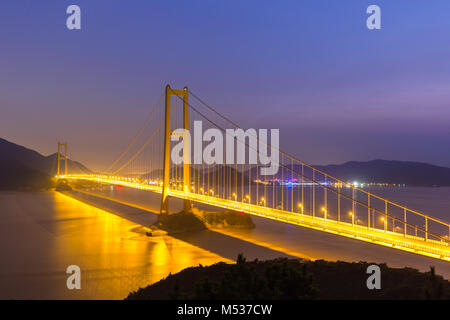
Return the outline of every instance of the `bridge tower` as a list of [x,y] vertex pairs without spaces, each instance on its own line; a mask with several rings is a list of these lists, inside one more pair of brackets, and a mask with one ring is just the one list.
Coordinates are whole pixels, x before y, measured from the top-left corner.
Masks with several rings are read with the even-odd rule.
[[[62,142],[58,142],[57,164],[57,176],[60,176],[61,170],[61,160],[64,160],[64,173],[66,176],[68,172],[67,167],[67,142],[61,143]],[[61,150],[64,146],[64,154],[61,153]]]
[[[170,183],[169,179],[170,175],[170,139],[172,134],[171,129],[171,96],[182,98],[183,102],[183,127],[185,130],[189,130],[189,122],[188,111],[189,107],[188,102],[188,98],[189,92],[187,86],[182,90],[176,90],[167,85],[165,91],[165,122],[164,145],[163,176],[163,183],[161,204],[160,213],[163,214],[168,214],[169,211],[168,194]],[[183,151],[185,153],[183,157],[184,158],[183,165],[183,187],[186,192],[190,192],[190,166],[189,161],[185,161],[190,158],[186,153],[186,146]],[[192,205],[190,200],[184,199],[184,211],[187,212],[191,211]],[[185,147],[187,136],[183,136]]]

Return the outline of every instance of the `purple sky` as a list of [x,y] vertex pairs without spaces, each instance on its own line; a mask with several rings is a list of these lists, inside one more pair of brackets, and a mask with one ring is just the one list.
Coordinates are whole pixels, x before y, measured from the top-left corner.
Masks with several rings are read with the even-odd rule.
[[[34,149],[44,154],[55,153],[58,139],[67,140],[72,157],[95,169],[102,169],[122,150],[146,117],[167,83],[180,88],[187,85],[222,113],[246,127],[263,128],[280,128],[281,147],[304,161],[315,164],[339,163],[351,160],[365,161],[377,158],[418,161],[450,166],[450,1],[334,1],[330,0],[278,1],[168,1],[2,0],[0,4],[0,137]],[[70,31],[65,28],[66,9],[69,4],[79,4],[82,11],[82,31]],[[370,31],[365,27],[365,10],[369,4],[378,4],[382,11],[382,30]]]

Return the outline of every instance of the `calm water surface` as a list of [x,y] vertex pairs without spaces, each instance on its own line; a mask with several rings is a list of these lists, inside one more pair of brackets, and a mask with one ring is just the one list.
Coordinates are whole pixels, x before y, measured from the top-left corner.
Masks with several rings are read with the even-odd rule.
[[[135,231],[140,225],[127,218],[138,215],[143,223],[150,224],[155,217],[149,214],[144,216],[140,213],[129,213],[127,217],[121,217],[88,205],[56,192],[34,193],[15,193],[1,192],[0,197],[0,253],[2,260],[0,267],[0,299],[69,299],[73,298],[118,299],[125,298],[130,291],[157,281],[171,273],[176,273],[187,267],[200,264],[207,265],[220,261],[230,261],[221,256],[169,236],[149,237]],[[81,290],[67,290],[66,285],[67,275],[65,271],[68,265],[79,265],[82,271]]]
[[[253,217],[256,227],[252,230],[212,230],[174,236],[147,237],[139,231],[142,225],[149,225],[155,221],[156,215],[132,208],[91,199],[97,207],[79,201],[57,192],[28,193],[10,192],[0,192],[0,295],[0,299],[122,299],[130,292],[190,266],[207,265],[220,261],[232,261],[240,251],[250,259],[269,259],[281,256],[332,260],[385,262],[394,267],[410,266],[423,270],[434,264],[438,272],[450,279],[450,263],[440,261],[300,227]],[[373,188],[372,192],[420,211],[450,221],[450,188]],[[98,193],[143,206],[151,210],[159,210],[159,196],[140,191],[123,188],[106,188]],[[82,290],[68,290],[66,286],[66,267],[72,264],[80,266],[82,271]],[[180,201],[171,200],[172,211],[180,209]]]

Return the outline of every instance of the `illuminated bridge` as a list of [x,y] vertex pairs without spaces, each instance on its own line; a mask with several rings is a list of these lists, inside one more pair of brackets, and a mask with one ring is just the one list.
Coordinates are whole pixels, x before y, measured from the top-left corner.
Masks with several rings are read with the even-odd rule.
[[[280,150],[260,131],[250,129],[245,131],[186,88],[176,91],[168,86],[141,127],[120,155],[102,173],[71,174],[67,173],[67,144],[58,144],[58,179],[71,180],[75,183],[93,186],[107,184],[139,189],[161,194],[161,214],[169,214],[169,197],[184,199],[184,210],[189,211],[197,203],[254,215],[322,231],[443,260],[450,261],[450,224],[425,214],[410,209],[368,192],[356,184],[343,181],[313,167]],[[267,168],[269,158],[279,169],[275,175],[263,175],[262,169]],[[238,156],[243,145],[245,162],[239,161]],[[183,161],[171,161],[172,153]],[[65,169],[60,168],[61,159],[66,161]],[[248,161],[255,158],[261,161]],[[64,155],[60,147],[65,149]]]

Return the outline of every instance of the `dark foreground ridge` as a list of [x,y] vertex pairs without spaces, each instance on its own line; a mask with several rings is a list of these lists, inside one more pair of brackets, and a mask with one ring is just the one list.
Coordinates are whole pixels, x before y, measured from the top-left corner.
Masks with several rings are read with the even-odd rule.
[[433,267],[429,272],[423,273],[411,268],[390,268],[383,264],[379,265],[381,270],[381,289],[368,290],[366,282],[369,276],[366,269],[371,263],[363,262],[355,263],[339,262],[331,262],[320,260],[314,261],[280,258],[275,260],[246,262],[240,254],[236,264],[228,264],[221,262],[207,267],[201,266],[187,268],[156,283],[129,294],[126,299],[132,300],[139,299],[151,300],[168,299],[220,300],[293,299],[450,299],[450,282],[435,274]]

